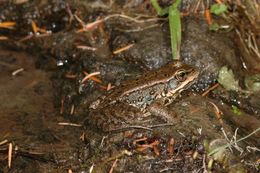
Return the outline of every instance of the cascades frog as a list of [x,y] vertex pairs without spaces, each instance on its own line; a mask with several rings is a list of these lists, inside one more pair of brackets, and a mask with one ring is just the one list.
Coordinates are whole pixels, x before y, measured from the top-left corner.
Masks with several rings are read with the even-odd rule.
[[150,114],[157,116],[167,121],[170,121],[170,117],[155,113],[149,108],[158,103],[162,105],[170,104],[176,94],[182,91],[191,85],[195,80],[198,76],[199,72],[194,68],[178,61],[174,62],[155,70],[149,71],[140,76],[135,79],[127,81],[123,83],[119,86],[114,89],[104,97],[97,100],[90,105],[90,111],[87,117],[87,124],[91,124],[106,132],[134,125],[140,124],[140,121],[145,117]]

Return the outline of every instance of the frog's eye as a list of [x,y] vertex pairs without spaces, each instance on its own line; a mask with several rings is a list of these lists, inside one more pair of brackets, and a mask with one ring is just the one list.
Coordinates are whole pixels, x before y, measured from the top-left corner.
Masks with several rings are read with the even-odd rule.
[[186,71],[182,69],[180,69],[180,70],[176,72],[176,79],[180,81],[184,81],[187,77],[187,71]]

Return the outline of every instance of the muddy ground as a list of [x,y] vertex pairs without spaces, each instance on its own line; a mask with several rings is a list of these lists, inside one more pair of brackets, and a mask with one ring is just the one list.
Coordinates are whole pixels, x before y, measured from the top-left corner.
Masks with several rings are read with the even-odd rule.
[[[260,104],[259,91],[250,92],[230,91],[220,85],[212,91],[208,89],[217,83],[219,70],[225,65],[232,69],[242,89],[246,89],[243,82],[248,75],[255,75],[259,73],[259,65],[258,60],[253,59],[241,49],[241,44],[237,42],[235,29],[215,32],[209,30],[209,25],[202,14],[205,9],[205,2],[183,0],[180,10],[184,13],[191,12],[182,16],[182,32],[181,61],[197,68],[200,72],[197,82],[167,107],[178,116],[179,121],[170,124],[159,120],[156,125],[137,127],[106,133],[96,127],[84,122],[89,113],[89,105],[99,97],[109,92],[107,86],[113,85],[112,91],[124,81],[133,79],[138,75],[163,66],[172,61],[170,45],[170,36],[167,16],[158,18],[149,0],[138,1],[134,0],[124,1],[58,1],[38,0],[36,1],[0,1],[0,22],[12,21],[16,24],[10,28],[0,28],[0,51],[0,172],[130,172],[259,172],[259,132],[253,134],[241,141],[234,144],[234,140],[238,140],[260,128]],[[229,143],[233,144],[232,148],[222,150],[218,156],[208,154],[214,149]],[[85,75],[94,72],[101,72],[96,78],[82,83]],[[8,147],[13,144],[11,166],[8,166]],[[119,53],[114,52],[130,44],[129,48]],[[215,16],[214,21],[226,22]],[[86,30],[81,30],[84,25]]]

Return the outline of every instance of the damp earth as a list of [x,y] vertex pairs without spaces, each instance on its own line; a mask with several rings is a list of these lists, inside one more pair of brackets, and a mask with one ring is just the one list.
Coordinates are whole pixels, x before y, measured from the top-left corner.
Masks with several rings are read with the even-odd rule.
[[[159,18],[149,0],[109,0],[86,1],[38,0],[33,1],[23,0],[0,1],[0,158],[0,172],[51,172],[95,172],[99,173],[136,172],[258,172],[260,151],[260,118],[259,75],[260,71],[259,34],[259,16],[253,14],[259,6],[258,2],[247,3],[239,1],[217,1],[229,7],[224,17],[212,14],[211,19],[220,26],[214,32],[204,14],[216,1],[183,0],[180,7],[182,28],[182,38],[179,61],[197,70],[199,74],[189,87],[182,88],[170,103],[162,106],[158,103],[148,110],[163,117],[170,117],[171,122],[157,116],[147,115],[134,102],[140,95],[146,97],[149,90],[142,90],[148,85],[145,81],[152,81],[162,88],[166,82],[162,84],[163,66],[173,63],[171,47],[168,15]],[[109,96],[114,91],[125,93],[135,91],[132,95],[113,97],[104,109],[91,110],[92,105]],[[225,66],[233,73],[227,72],[230,78],[225,78],[224,83],[219,80],[219,74]],[[161,0],[159,5],[166,7],[174,2]],[[181,77],[177,77],[181,84],[186,81]],[[237,86],[237,90],[230,89],[231,84]],[[113,126],[113,123],[126,124],[121,126]],[[134,98],[126,108],[127,100]],[[159,79],[150,74],[155,71]],[[166,83],[168,87],[178,85]],[[140,125],[140,117],[145,117]],[[128,113],[134,120],[127,118]],[[128,83],[128,87],[121,87]]]

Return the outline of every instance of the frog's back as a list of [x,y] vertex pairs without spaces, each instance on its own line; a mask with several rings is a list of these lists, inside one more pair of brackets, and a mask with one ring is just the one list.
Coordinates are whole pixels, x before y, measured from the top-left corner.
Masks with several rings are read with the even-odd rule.
[[148,71],[136,78],[136,79],[123,82],[120,86],[116,87],[112,92],[107,95],[104,101],[104,103],[108,103],[120,100],[122,97],[136,91],[144,89],[160,83],[164,83],[174,78],[175,77],[177,72],[181,70],[187,70],[194,69],[190,66],[177,61],[174,62],[170,63],[158,69],[152,70],[153,71]]

